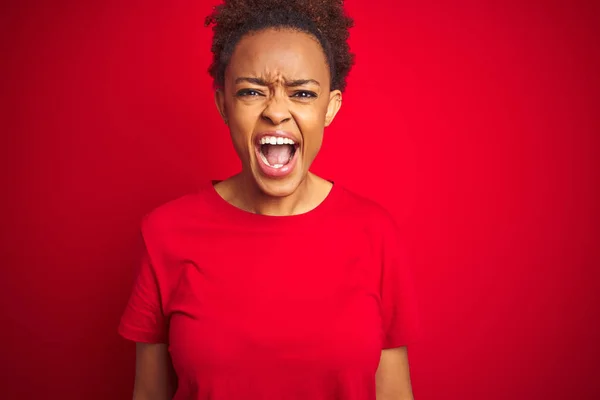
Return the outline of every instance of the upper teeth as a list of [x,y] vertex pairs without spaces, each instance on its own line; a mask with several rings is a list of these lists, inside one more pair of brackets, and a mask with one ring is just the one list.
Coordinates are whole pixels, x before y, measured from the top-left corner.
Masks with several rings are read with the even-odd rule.
[[275,145],[282,145],[284,144],[293,145],[296,143],[292,140],[287,138],[271,136],[265,136],[260,139],[260,144],[262,145],[266,144]]

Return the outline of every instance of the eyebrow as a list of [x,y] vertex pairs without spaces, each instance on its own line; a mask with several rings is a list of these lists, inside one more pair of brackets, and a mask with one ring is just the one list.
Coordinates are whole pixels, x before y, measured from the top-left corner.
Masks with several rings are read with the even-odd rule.
[[[314,84],[318,86],[321,86],[319,82],[313,79],[296,79],[298,80],[285,81],[285,86],[289,87],[293,87],[302,86],[308,84]],[[261,86],[269,86],[269,83],[265,80],[261,78],[245,77],[240,77],[235,80],[236,85],[237,84],[245,82],[255,84]]]

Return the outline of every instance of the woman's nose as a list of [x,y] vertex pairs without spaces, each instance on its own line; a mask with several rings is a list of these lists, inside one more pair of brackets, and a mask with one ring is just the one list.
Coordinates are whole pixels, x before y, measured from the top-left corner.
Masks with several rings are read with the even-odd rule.
[[262,113],[262,117],[270,122],[274,125],[280,125],[285,122],[291,119],[291,114],[285,100],[278,97],[274,97],[270,99]]

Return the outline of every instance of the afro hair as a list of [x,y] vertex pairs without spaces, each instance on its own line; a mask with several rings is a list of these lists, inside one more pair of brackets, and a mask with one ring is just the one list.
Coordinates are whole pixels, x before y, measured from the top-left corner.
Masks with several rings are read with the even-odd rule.
[[354,56],[350,51],[348,43],[349,30],[353,25],[353,21],[345,12],[342,0],[226,0],[221,4],[214,7],[213,12],[205,19],[205,26],[212,26],[213,34],[212,48],[213,58],[209,71],[216,88],[223,88],[225,71],[237,44],[244,35],[270,28],[289,28],[307,33],[315,37],[320,43],[326,57],[331,77],[331,90],[345,90],[347,77],[354,62]]

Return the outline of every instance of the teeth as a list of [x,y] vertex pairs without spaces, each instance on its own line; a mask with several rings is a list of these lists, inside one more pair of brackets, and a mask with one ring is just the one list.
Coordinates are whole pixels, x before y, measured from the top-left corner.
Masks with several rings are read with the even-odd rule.
[[262,145],[266,144],[275,145],[285,145],[283,144],[291,145],[295,145],[294,141],[288,138],[279,137],[271,136],[265,136],[260,139],[260,144]]

